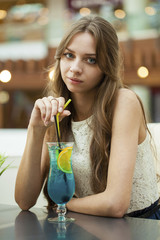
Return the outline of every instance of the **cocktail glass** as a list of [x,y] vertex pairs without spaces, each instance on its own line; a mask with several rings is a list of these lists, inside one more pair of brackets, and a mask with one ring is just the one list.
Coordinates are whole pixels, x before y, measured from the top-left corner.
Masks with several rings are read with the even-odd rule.
[[48,221],[53,222],[71,222],[75,220],[72,218],[68,218],[64,215],[66,215],[66,203],[73,197],[75,190],[75,183],[73,171],[72,166],[72,156],[73,142],[59,142],[61,143],[53,142],[47,142],[50,160],[50,166],[48,180],[47,187],[49,196],[58,206],[56,211],[58,215],[58,217],[54,218],[49,218]]

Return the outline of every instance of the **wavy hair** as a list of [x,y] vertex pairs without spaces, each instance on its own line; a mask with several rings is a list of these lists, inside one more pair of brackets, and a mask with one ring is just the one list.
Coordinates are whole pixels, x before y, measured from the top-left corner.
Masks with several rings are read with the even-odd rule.
[[[56,51],[54,69],[54,80],[49,82],[47,88],[47,94],[57,97],[62,96],[66,99],[71,98],[70,93],[67,88],[62,79],[60,69],[60,61],[64,51],[75,34],[83,32],[88,32],[95,38],[96,44],[96,60],[99,67],[103,73],[104,77],[100,84],[95,97],[96,100],[92,109],[93,119],[91,127],[93,130],[93,136],[90,147],[90,154],[92,170],[92,188],[95,193],[102,192],[106,188],[108,167],[110,151],[110,146],[112,131],[112,125],[113,113],[118,91],[123,85],[121,81],[121,76],[122,64],[119,48],[118,40],[116,32],[110,23],[101,17],[91,15],[82,18],[73,24],[69,30],[65,34]],[[63,131],[61,131],[61,137],[63,141],[67,140],[68,133],[71,132],[71,117],[67,117],[61,121],[60,126]],[[71,101],[69,109],[72,113],[72,117],[74,117],[74,108]]]

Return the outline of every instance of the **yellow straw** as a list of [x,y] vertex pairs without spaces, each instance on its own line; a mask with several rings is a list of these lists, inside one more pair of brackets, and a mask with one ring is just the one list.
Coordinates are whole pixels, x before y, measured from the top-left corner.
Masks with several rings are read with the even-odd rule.
[[[57,113],[56,117],[57,121],[58,133],[60,139],[60,134],[59,121],[59,117],[60,113]],[[70,99],[65,103],[64,108],[65,109],[71,101],[71,99]]]

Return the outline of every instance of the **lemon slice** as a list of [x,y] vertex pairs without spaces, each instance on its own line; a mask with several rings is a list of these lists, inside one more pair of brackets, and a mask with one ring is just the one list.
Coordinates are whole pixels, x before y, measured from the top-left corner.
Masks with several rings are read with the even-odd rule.
[[60,153],[57,160],[57,164],[60,170],[66,173],[72,173],[71,163],[71,159],[72,149],[74,147],[66,147],[68,148],[64,148]]

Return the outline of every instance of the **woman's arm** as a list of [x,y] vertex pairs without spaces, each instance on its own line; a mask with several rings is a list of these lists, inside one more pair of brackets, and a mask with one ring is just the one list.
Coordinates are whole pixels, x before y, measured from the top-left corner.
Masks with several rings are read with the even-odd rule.
[[28,128],[28,131],[26,145],[18,171],[15,188],[15,199],[22,210],[27,210],[33,206],[36,202],[41,190],[46,176],[46,172],[49,161],[49,156],[46,144],[46,140],[45,136],[47,128],[51,126],[54,120],[54,116],[59,112],[61,113],[61,118],[69,115],[69,111],[63,109],[65,100],[62,98],[58,98],[53,101],[50,100],[54,97],[49,97],[47,98],[38,99],[35,103],[31,116]]
[[[44,140],[45,131],[44,129],[36,128],[36,129],[33,127],[29,125],[28,130],[27,139],[25,148],[19,168],[16,180],[15,193],[15,199],[21,209],[26,210],[27,210],[35,204],[39,195],[44,181],[45,175],[45,161],[47,165],[47,154],[45,157],[43,152],[43,161],[41,156],[42,154],[43,138]],[[43,148],[45,149],[45,144]],[[43,162],[43,165],[40,163]]]
[[67,208],[72,211],[88,214],[104,216],[115,217],[122,217],[126,212],[129,206],[130,202],[132,186],[132,181],[134,170],[137,152],[137,148],[139,141],[145,138],[145,135],[142,136],[141,131],[143,119],[142,110],[139,102],[135,94],[128,90],[120,90],[115,108],[112,129],[111,149],[110,156],[107,182],[107,186],[104,192],[85,197],[83,198],[73,199],[67,204]]

